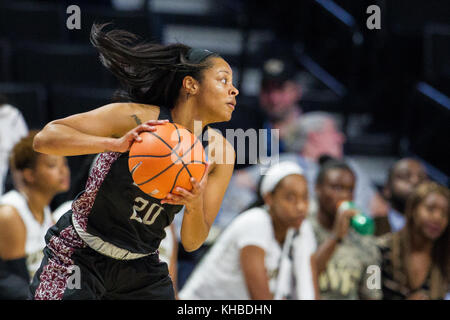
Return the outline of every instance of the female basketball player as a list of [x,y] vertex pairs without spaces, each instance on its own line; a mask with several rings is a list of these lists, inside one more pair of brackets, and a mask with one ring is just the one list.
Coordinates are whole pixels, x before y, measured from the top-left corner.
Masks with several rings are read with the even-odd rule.
[[63,155],[75,155],[102,153],[92,170],[88,179],[85,192],[75,200],[72,207],[46,235],[45,257],[30,286],[33,299],[174,299],[174,293],[166,264],[159,262],[157,248],[165,235],[164,228],[170,224],[175,214],[185,207],[181,233],[181,242],[186,250],[193,251],[200,247],[206,238],[218,211],[233,171],[235,152],[225,138],[212,129],[207,130],[212,142],[208,147],[216,150],[201,181],[192,181],[193,188],[190,192],[183,189],[177,190],[180,195],[170,194],[161,201],[142,192],[133,182],[127,166],[128,151],[133,141],[140,141],[138,134],[143,131],[154,131],[156,126],[168,120],[181,124],[192,132],[195,120],[200,121],[203,128],[210,123],[228,121],[235,107],[238,90],[232,85],[232,71],[227,62],[216,54],[206,50],[194,49],[181,44],[163,45],[138,42],[134,35],[120,30],[105,31],[105,26],[94,25],[91,32],[91,41],[100,53],[102,63],[119,79],[124,88],[119,97],[131,102],[110,104],[91,111],[50,122],[34,139],[35,149],[43,153]]

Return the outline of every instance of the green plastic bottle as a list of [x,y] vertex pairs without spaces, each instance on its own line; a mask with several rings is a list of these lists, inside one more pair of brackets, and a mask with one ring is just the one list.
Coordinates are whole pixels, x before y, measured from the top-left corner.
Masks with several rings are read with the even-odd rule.
[[350,224],[354,229],[357,232],[362,235],[373,235],[375,230],[375,226],[374,222],[372,218],[365,214],[355,206],[354,202],[350,201],[344,201],[339,204],[338,211],[344,210],[355,209],[359,212],[351,218]]

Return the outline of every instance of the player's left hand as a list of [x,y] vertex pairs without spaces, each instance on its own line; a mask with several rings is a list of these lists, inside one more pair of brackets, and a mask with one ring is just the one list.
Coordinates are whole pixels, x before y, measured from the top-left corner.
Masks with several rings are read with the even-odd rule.
[[189,208],[196,208],[203,204],[203,193],[206,187],[209,172],[210,164],[211,163],[207,162],[204,175],[200,181],[197,181],[193,176],[190,180],[192,185],[192,190],[190,191],[180,187],[176,187],[173,192],[168,194],[165,198],[161,200],[161,204],[183,205]]

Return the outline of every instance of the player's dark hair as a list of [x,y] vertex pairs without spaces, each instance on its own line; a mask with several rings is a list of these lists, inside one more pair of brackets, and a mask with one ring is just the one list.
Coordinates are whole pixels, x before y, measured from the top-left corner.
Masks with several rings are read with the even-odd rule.
[[178,98],[184,76],[191,76],[198,81],[202,81],[202,72],[211,66],[210,57],[218,57],[218,54],[210,52],[199,59],[198,53],[194,59],[190,58],[191,47],[179,43],[166,45],[141,41],[139,37],[132,33],[122,30],[116,30],[104,31],[109,24],[94,24],[91,29],[90,40],[94,47],[99,51],[102,64],[113,73],[122,85],[122,89],[115,94],[115,100],[129,101],[173,108]]

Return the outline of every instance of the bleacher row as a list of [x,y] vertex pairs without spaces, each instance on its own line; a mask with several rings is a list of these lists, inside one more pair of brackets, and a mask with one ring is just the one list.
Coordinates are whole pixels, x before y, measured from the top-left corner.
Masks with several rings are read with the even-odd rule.
[[[81,10],[81,29],[68,30],[66,21],[70,14],[66,13],[67,6],[63,3],[18,1],[14,2],[0,1],[0,93],[4,95],[23,112],[31,127],[38,128],[50,120],[71,114],[88,110],[108,102],[113,91],[119,85],[112,75],[100,64],[96,50],[89,44],[89,34],[93,23],[112,22],[115,26],[132,32],[147,40],[165,43],[179,41],[194,46],[207,48],[221,53],[234,68],[236,82],[246,83],[244,90],[250,96],[256,96],[260,79],[257,68],[258,61],[254,56],[251,63],[246,63],[246,70],[242,72],[239,67],[243,65],[240,60],[245,45],[249,42],[250,52],[257,52],[259,43],[272,37],[270,31],[258,29],[248,31],[250,36],[244,36],[243,31],[233,15],[217,14],[204,15],[174,14],[163,12],[156,13],[147,8],[137,11],[120,11],[106,6],[82,5]],[[241,75],[248,78],[243,81]]]
[[[223,55],[233,68],[235,84],[240,91],[239,104],[256,108],[261,75],[260,68],[263,58],[263,44],[271,40],[278,40],[272,25],[277,22],[259,17],[255,14],[232,11],[221,7],[226,1],[195,1],[153,0],[143,9],[131,11],[114,10],[111,6],[92,5],[98,1],[83,1],[81,8],[81,29],[68,30],[66,23],[68,18],[67,7],[73,2],[64,0],[58,1],[0,0],[0,94],[6,95],[9,101],[22,111],[31,128],[40,128],[50,120],[89,110],[109,102],[117,83],[113,76],[100,64],[97,53],[88,40],[93,22],[113,22],[114,26],[131,31],[145,39],[164,43],[179,42],[216,51]],[[297,64],[317,81],[315,90],[306,90],[302,100],[303,111],[327,110],[344,116],[344,131],[348,133],[347,152],[354,154],[389,156],[408,153],[411,147],[422,156],[434,154],[428,160],[442,169],[439,153],[429,151],[429,141],[442,141],[441,135],[448,133],[447,128],[438,131],[425,141],[416,139],[416,131],[426,132],[427,127],[416,114],[408,111],[423,108],[439,113],[438,117],[427,115],[434,122],[448,120],[448,110],[442,111],[442,103],[437,102],[433,95],[425,96],[416,90],[416,85],[405,84],[404,74],[414,77],[413,82],[426,81],[439,89],[445,88],[448,80],[448,34],[445,27],[425,27],[425,39],[416,30],[414,36],[405,33],[392,22],[382,26],[386,29],[376,34],[363,29],[365,16],[357,18],[362,5],[342,0],[335,3],[349,7],[347,12],[338,6],[329,7],[330,1],[305,0],[297,5],[299,17],[297,29],[292,30]],[[361,124],[359,115],[376,114],[380,109],[384,110],[377,124],[394,123],[391,127],[382,126],[377,134],[356,134],[352,137],[347,129],[354,123]],[[187,12],[173,6],[194,2],[193,10]],[[401,119],[406,114],[411,119],[400,126],[390,119]],[[208,3],[214,10],[198,10],[199,3]],[[397,42],[401,44],[388,49],[379,44]],[[417,47],[424,47],[423,63],[416,63],[421,54]],[[350,25],[341,17],[351,17],[348,12],[355,16]],[[355,40],[357,35],[364,37],[359,45]],[[411,144],[399,144],[405,138],[411,140]],[[390,15],[396,11],[390,8]]]

